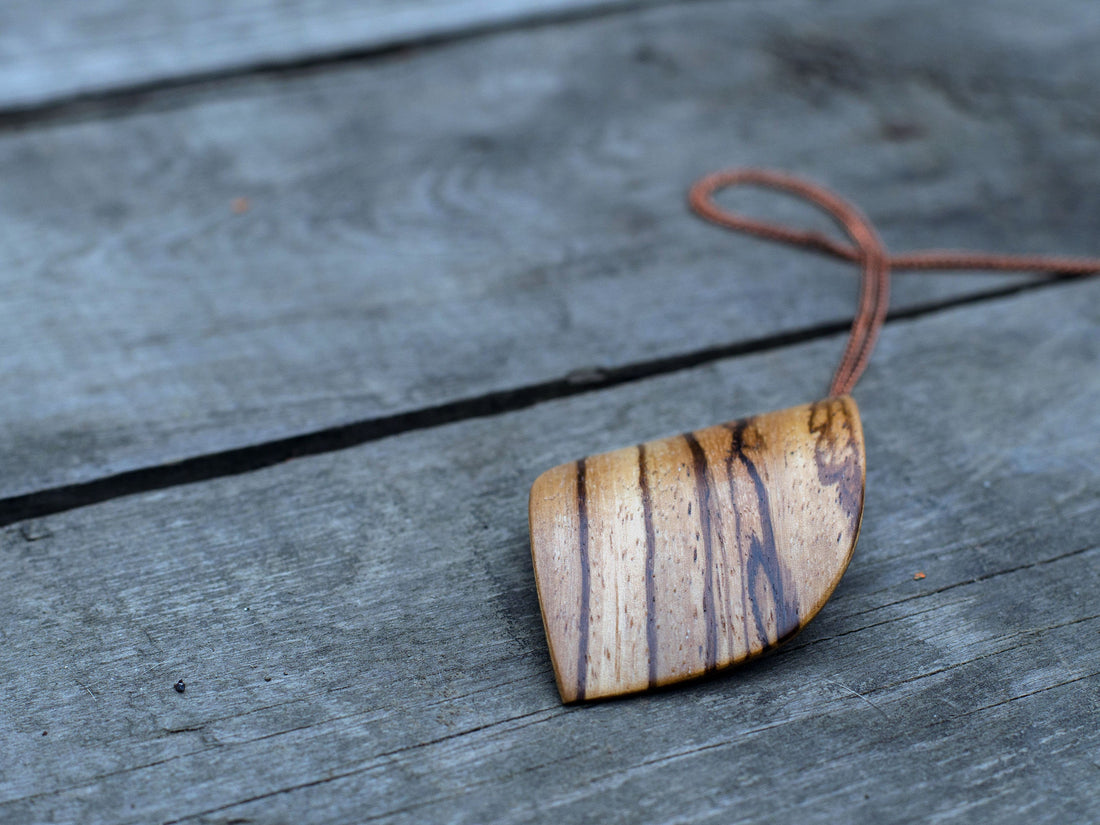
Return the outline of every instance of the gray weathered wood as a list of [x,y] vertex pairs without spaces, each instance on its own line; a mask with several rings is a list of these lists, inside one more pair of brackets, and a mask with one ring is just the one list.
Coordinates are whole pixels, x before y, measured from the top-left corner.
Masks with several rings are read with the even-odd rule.
[[[0,530],[0,681],[5,687],[0,713],[0,818],[5,821],[594,822],[1087,822],[1100,818],[1100,678],[1100,544],[1100,379],[1100,282],[1092,280],[889,325],[873,366],[858,390],[868,447],[867,507],[857,556],[831,603],[790,648],[734,674],[642,698],[564,710],[559,704],[544,645],[527,548],[526,485],[547,466],[582,454],[813,398],[841,339],[779,349],[505,415],[413,433],[243,476],[128,498]],[[189,683],[183,696],[170,687],[181,676]]]
[[[1091,102],[1100,71],[1095,50],[1079,48],[1081,20],[1096,11],[1086,2],[1060,2],[1037,14],[1029,4],[897,7],[847,0],[827,6],[786,0],[766,8],[735,2],[695,4],[496,36],[361,66],[277,81],[261,79],[157,99],[129,115],[6,133],[0,141],[0,440],[5,446],[0,494],[5,496],[563,376],[588,367],[617,366],[844,320],[853,310],[856,284],[847,267],[702,226],[683,207],[684,188],[697,174],[724,164],[773,165],[821,178],[866,207],[895,249],[933,245],[1088,252],[1100,210],[1100,143]],[[978,293],[1004,281],[987,275],[913,275],[896,280],[895,307]],[[914,36],[936,15],[953,20],[933,36]],[[797,221],[803,209],[771,206],[771,212]],[[232,214],[236,197],[250,198],[249,212]]]
[[329,55],[378,49],[585,12],[644,5],[646,0],[365,0],[249,0],[227,3],[216,0],[166,0],[153,4],[124,0],[51,0],[46,10],[40,0],[8,0],[0,8],[0,108],[36,106],[70,97],[255,67],[315,60]]

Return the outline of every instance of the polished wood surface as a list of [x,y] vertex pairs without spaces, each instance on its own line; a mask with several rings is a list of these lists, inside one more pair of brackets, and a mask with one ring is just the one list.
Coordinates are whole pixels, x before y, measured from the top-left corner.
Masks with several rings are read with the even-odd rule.
[[626,694],[687,679],[755,657],[793,636],[820,610],[846,569],[856,543],[862,511],[865,470],[863,437],[857,406],[847,395],[590,457],[556,467],[541,475],[532,486],[529,511],[533,559],[546,632],[561,698],[567,702]]

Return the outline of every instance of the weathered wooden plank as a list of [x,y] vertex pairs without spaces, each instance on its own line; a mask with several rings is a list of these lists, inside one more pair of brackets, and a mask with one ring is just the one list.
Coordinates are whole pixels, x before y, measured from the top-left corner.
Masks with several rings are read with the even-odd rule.
[[[7,821],[228,821],[244,819],[506,822],[992,821],[1010,823],[1090,821],[1100,815],[1099,730],[1089,722],[1100,699],[1100,625],[1094,595],[1100,583],[1100,387],[1094,367],[1100,354],[1100,283],[1093,280],[889,325],[873,368],[857,390],[868,448],[867,506],[855,560],[830,603],[791,647],[731,675],[639,698],[567,709],[558,700],[544,642],[527,545],[526,488],[543,468],[574,456],[812,398],[841,344],[839,338],[768,352],[503,415],[414,433],[237,477],[124,499],[1,530],[0,671],[0,745],[9,758],[0,777],[0,817]],[[189,683],[183,696],[170,687],[181,676]]]
[[0,9],[0,108],[39,106],[67,97],[180,80],[223,72],[306,61],[387,48],[576,14],[644,5],[643,0],[373,0],[358,3],[347,0],[250,0],[228,4],[214,0],[172,0],[151,6],[131,0],[53,0],[47,10],[37,0],[7,0]]
[[[1037,23],[1024,7],[950,7],[951,28],[921,37],[917,11],[843,0],[821,15],[814,4],[786,0],[765,10],[735,2],[681,6],[560,27],[488,37],[411,57],[279,82],[258,80],[157,104],[127,116],[0,136],[0,279],[0,438],[6,446],[0,494],[6,496],[570,375],[578,370],[626,365],[843,321],[854,308],[856,281],[845,266],[717,231],[686,214],[683,190],[697,174],[723,164],[773,165],[824,179],[867,208],[895,249],[933,245],[1088,252],[1100,210],[1100,147],[1091,108],[1099,69],[1092,51],[1074,47],[1081,29],[1066,10],[1086,10],[1083,3],[1063,3]],[[898,277],[895,307],[981,292],[999,281],[983,274]],[[797,221],[805,210],[764,200],[760,211]],[[251,209],[234,215],[237,197],[248,197]],[[1061,84],[1068,71],[1083,85]]]

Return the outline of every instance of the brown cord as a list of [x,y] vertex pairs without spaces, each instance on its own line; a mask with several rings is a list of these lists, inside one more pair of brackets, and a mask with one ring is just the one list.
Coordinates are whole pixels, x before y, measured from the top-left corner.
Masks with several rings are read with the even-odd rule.
[[[1015,255],[937,250],[890,256],[869,220],[854,206],[825,188],[789,174],[769,170],[744,168],[716,172],[699,179],[689,192],[689,204],[697,214],[718,225],[767,239],[806,247],[861,265],[862,275],[859,301],[845,350],[829,390],[830,397],[850,393],[866,366],[887,313],[891,269],[926,270],[951,269],[977,269],[1003,271],[1031,271],[1065,275],[1088,275],[1100,272],[1100,258]],[[750,218],[727,211],[714,202],[713,197],[720,189],[745,184],[775,189],[802,197],[831,216],[850,238],[852,245],[844,244],[816,231],[800,230]]]

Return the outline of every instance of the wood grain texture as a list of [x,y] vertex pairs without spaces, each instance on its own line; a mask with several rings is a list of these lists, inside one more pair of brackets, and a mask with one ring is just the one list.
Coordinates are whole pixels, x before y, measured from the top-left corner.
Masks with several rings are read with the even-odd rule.
[[320,60],[330,55],[385,49],[504,26],[535,22],[588,11],[645,5],[644,0],[396,0],[242,0],[229,4],[215,0],[168,0],[152,6],[133,0],[51,0],[47,12],[38,0],[7,0],[0,8],[0,108],[37,106],[66,98],[249,69]]
[[566,463],[543,473],[532,486],[529,505],[532,558],[546,632],[560,694],[564,702],[617,696],[677,682],[747,661],[788,640],[820,611],[849,564],[858,534],[864,499],[865,460],[862,430],[855,401],[846,395]]
[[513,823],[756,823],[1062,823],[1100,820],[1100,729],[1089,722],[1100,703],[1100,419],[1100,337],[1100,282],[1081,283],[886,325],[874,368],[857,390],[868,451],[868,493],[858,554],[830,601],[803,633],[774,654],[726,674],[622,701],[562,707],[547,656],[529,554],[526,509],[529,486],[542,469],[576,456],[802,400],[820,386],[820,370],[843,346],[838,336],[531,407],[525,411],[426,430],[239,476],[136,496],[0,529],[0,684],[0,822],[254,822]]
[[[815,397],[843,344],[826,326],[850,316],[856,283],[845,268],[704,228],[682,211],[683,182],[719,164],[778,165],[828,181],[873,214],[892,250],[935,245],[1094,252],[1100,189],[1095,3],[777,3],[710,2],[506,35],[353,65],[125,98],[123,108],[73,107],[46,129],[5,123],[0,146],[0,440],[5,494],[551,379],[699,351],[707,364],[669,374],[233,476],[131,496],[0,529],[0,822],[385,822],[726,825],[757,822],[1052,825],[1100,821],[1100,625],[1095,596],[1100,590],[1100,283],[1074,283],[888,325],[859,394],[870,457],[867,506],[857,559],[816,621],[776,654],[714,678],[622,701],[563,708],[546,654],[524,519],[528,487],[542,468],[625,444]],[[985,291],[984,279],[898,279],[897,308]],[[756,342],[758,354],[721,359],[707,347]],[[809,330],[819,339],[799,345],[760,336]],[[800,214],[770,202],[771,216],[797,222]]]
[[[109,117],[0,134],[0,439],[5,445],[0,495],[6,496],[355,422],[550,381],[581,383],[594,374],[847,322],[857,297],[851,267],[716,230],[686,213],[685,186],[704,170],[740,162],[786,168],[826,181],[873,216],[892,250],[933,246],[1092,252],[1100,185],[1100,139],[1088,120],[1100,67],[1076,41],[1093,4],[1059,0],[1036,21],[1033,4],[892,6],[849,0],[827,5],[781,0],[765,9],[743,2],[697,3],[506,34],[291,78],[255,80],[158,96]],[[898,276],[892,305],[899,311],[1027,279],[951,274]],[[732,204],[795,224],[804,218],[797,206],[746,193]],[[955,21],[933,36],[913,37],[931,18]],[[237,197],[248,197],[249,211],[233,213]]]

